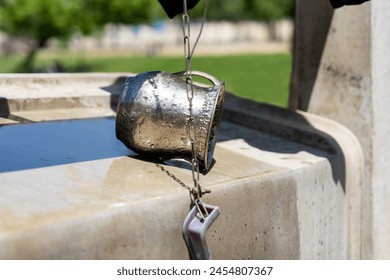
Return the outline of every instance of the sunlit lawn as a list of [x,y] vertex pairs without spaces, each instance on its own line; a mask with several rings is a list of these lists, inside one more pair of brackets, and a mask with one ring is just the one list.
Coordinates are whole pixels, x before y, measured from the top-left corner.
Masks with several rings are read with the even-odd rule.
[[[193,59],[193,69],[207,72],[219,79],[225,81],[227,90],[237,95],[259,101],[273,104],[281,106],[286,106],[287,102],[291,67],[291,55],[286,53],[284,54],[264,54],[242,55],[208,57],[210,56],[199,56]],[[43,56],[39,57],[36,64],[37,68],[44,69],[53,64],[53,61],[57,61],[69,71],[108,72],[132,72],[136,73],[145,71],[160,70],[171,72],[183,71],[184,65],[183,57],[136,56],[97,56],[91,57],[58,53],[57,55]],[[0,73],[13,72],[13,70],[21,58],[13,56],[14,57],[0,57]]]

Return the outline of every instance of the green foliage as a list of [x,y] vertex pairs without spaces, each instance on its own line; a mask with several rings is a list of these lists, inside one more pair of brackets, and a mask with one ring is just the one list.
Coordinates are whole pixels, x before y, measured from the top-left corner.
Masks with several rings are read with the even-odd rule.
[[46,43],[48,39],[54,36],[63,37],[69,36],[71,32],[75,31],[76,26],[85,31],[87,26],[83,25],[78,14],[80,7],[79,1],[75,0],[5,0],[0,9],[0,29],[11,35],[25,37],[36,40],[38,46],[42,46]]
[[252,18],[260,18],[267,21],[275,20],[283,18],[291,15],[293,7],[293,0],[260,0],[262,1],[254,0],[246,0],[247,10],[252,12]]
[[107,23],[136,23],[150,19],[150,10],[148,7],[152,0],[54,0],[1,0],[0,11],[0,29],[11,35],[21,36],[36,40],[36,41],[41,48],[51,37],[66,38],[77,31],[87,34]]
[[151,4],[157,0],[79,0],[82,4],[83,11],[93,18],[96,25],[101,26],[107,23],[113,23],[134,24],[142,22],[147,22],[151,20]]
[[[208,12],[207,19],[212,20],[259,20],[270,21],[292,16],[293,0],[209,0]],[[192,13],[194,17],[202,17],[204,4],[205,0],[203,0],[197,5]]]
[[45,46],[49,39],[55,37],[63,40],[67,39],[76,32],[87,34],[102,27],[107,23],[123,23],[127,24],[140,22],[150,20],[150,10],[149,6],[154,0],[45,0],[0,0],[0,29],[10,35],[27,38],[34,41],[35,45],[31,48],[30,52],[26,58],[18,67],[18,71],[29,72],[33,70],[33,63],[37,49]]
[[[51,37],[66,38],[77,31],[87,34],[103,26],[107,23],[117,23],[132,24],[165,18],[167,18],[157,0],[0,0],[0,29],[11,35],[21,36],[36,40],[38,46],[42,47]],[[270,21],[291,15],[293,0],[209,0],[208,20],[232,20],[253,19]],[[201,0],[192,13],[195,18],[203,15],[204,0]]]

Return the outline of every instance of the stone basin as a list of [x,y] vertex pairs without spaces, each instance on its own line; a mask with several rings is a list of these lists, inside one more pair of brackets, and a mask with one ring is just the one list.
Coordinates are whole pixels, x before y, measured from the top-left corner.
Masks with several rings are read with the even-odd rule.
[[[189,209],[189,193],[177,181],[191,186],[192,178],[190,164],[180,160],[157,162],[143,159],[127,148],[115,138],[115,105],[125,76],[130,74],[64,74],[60,75],[0,75],[0,259],[187,259],[188,255],[181,233],[181,226]],[[352,133],[338,123],[306,113],[291,111],[242,99],[228,94],[214,157],[216,162],[208,175],[201,175],[201,184],[213,192],[203,198],[204,202],[219,206],[222,214],[206,236],[214,259],[343,259],[360,258],[360,227],[361,179],[362,158],[360,146]]]

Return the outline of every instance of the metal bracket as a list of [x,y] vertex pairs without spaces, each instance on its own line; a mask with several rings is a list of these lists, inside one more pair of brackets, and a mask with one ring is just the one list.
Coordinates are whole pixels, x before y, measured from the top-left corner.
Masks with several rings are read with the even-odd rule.
[[[195,205],[191,210],[184,221],[183,226],[182,233],[188,249],[191,260],[211,260],[211,254],[210,250],[207,245],[206,240],[206,233],[207,231],[218,217],[220,213],[218,206],[207,205],[201,202],[200,201],[201,205]],[[204,209],[205,211],[200,212],[200,209]],[[195,202],[196,204],[200,202]]]

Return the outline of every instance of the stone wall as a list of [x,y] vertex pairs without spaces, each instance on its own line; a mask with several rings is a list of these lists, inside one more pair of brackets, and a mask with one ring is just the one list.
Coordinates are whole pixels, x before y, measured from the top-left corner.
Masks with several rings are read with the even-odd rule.
[[333,11],[327,0],[316,1],[306,0],[296,0],[296,33],[294,45],[294,61],[291,87],[290,108],[303,110],[333,119],[348,127],[358,137],[363,149],[365,160],[365,185],[363,195],[362,219],[363,223],[362,242],[362,258],[390,258],[390,185],[389,165],[390,151],[389,143],[390,133],[390,115],[388,105],[390,101],[390,57],[388,49],[390,42],[390,0],[376,0],[357,6],[347,6]]

